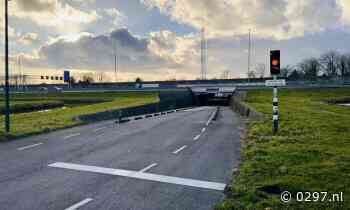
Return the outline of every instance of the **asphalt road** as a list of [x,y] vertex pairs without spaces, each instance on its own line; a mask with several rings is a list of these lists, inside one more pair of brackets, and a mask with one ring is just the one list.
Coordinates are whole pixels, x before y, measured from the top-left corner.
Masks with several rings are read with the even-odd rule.
[[240,133],[242,129],[242,124],[238,116],[227,108],[222,107],[216,121],[210,119],[216,107],[203,107],[135,121],[118,125],[111,121],[77,127],[6,143],[0,144],[0,210],[11,209],[17,210],[26,209],[53,209],[64,210],[82,209],[153,210],[164,209],[169,210],[173,209],[186,210],[198,209],[202,210],[210,209],[224,198],[223,190],[226,184],[230,182],[233,167],[237,166],[240,158]]

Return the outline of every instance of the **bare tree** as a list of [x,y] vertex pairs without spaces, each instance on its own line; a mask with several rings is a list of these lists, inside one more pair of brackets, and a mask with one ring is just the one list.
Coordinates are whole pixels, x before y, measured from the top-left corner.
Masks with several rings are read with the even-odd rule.
[[222,72],[221,79],[229,79],[230,77],[230,71],[229,70],[225,70]]
[[316,79],[319,74],[321,70],[321,65],[317,59],[315,58],[304,59],[298,66],[299,66],[299,69],[303,74],[305,78],[305,79],[312,80],[316,80]]
[[83,75],[83,82],[87,84],[90,84],[94,82],[94,75],[91,73],[87,73]]
[[138,76],[135,80],[136,83],[142,83],[143,80],[139,77]]
[[346,56],[347,58],[346,62],[347,70],[343,76],[344,77],[349,78],[350,76],[350,54],[349,54]]
[[294,70],[288,75],[288,79],[291,80],[296,81],[300,79],[304,76],[303,73],[296,70]]
[[138,76],[135,80],[135,84],[136,82],[135,87],[138,88],[142,88],[142,84],[143,80],[139,77]]
[[103,72],[98,72],[97,75],[97,81],[100,82],[104,82],[105,80],[105,73]]
[[337,68],[338,66],[340,76],[343,77],[349,77],[350,75],[350,55],[340,55],[337,63]]
[[266,69],[266,65],[263,63],[258,63],[256,66],[256,71],[255,69],[257,76],[257,77],[262,78],[266,77],[265,76]]
[[326,75],[330,77],[334,77],[338,75],[338,65],[337,65],[339,57],[340,57],[338,53],[335,51],[330,51],[322,55],[321,56],[320,60],[319,60],[322,65],[322,70],[323,68],[324,73],[326,73]]
[[281,70],[280,76],[285,78],[289,77],[289,76],[294,70],[293,66],[289,65],[282,67]]
[[83,79],[84,82],[88,84],[90,84],[94,82],[94,81],[93,77],[89,76],[84,76]]
[[71,84],[75,84],[77,82],[75,78],[76,77],[71,76],[69,80],[70,80],[69,83]]
[[256,78],[256,74],[255,71],[249,71],[248,74],[248,78]]
[[177,81],[176,77],[169,77],[166,81],[176,82]]

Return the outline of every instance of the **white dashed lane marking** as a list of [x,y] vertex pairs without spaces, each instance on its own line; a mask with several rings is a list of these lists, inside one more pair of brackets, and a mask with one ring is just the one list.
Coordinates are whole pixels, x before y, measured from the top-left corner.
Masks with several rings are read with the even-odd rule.
[[31,145],[30,145],[19,148],[17,150],[21,151],[32,148],[42,145],[44,143],[39,143]]
[[96,132],[100,131],[104,129],[106,129],[106,127],[101,127],[94,130],[94,132]]
[[180,148],[174,151],[173,154],[177,154],[183,150],[188,146],[186,145],[185,145]]
[[154,163],[150,165],[139,171],[141,173],[143,173],[158,165],[157,163]]
[[64,137],[65,140],[68,139],[81,135],[80,133],[75,133],[77,134],[72,134]]
[[198,135],[194,137],[193,140],[196,141],[202,136],[200,135]]
[[88,198],[81,201],[82,202],[77,203],[70,207],[65,209],[66,210],[75,210],[85,205],[93,200],[94,199]]
[[192,187],[222,191],[225,189],[226,185],[223,183],[205,181],[192,179],[175,177],[155,174],[147,173],[141,173],[137,171],[134,171],[118,169],[100,167],[84,165],[68,163],[57,162],[48,166],[52,167],[72,170],[89,172],[109,175],[126,177],[157,182],[173,184]]

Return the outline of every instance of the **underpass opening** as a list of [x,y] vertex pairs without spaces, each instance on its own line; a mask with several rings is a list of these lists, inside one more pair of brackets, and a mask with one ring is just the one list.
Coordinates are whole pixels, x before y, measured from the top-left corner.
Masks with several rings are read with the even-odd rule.
[[211,87],[207,88],[203,87],[195,87],[197,88],[192,88],[192,91],[194,95],[196,103],[199,106],[228,106],[231,98],[235,92],[235,88],[233,87]]
[[197,106],[228,106],[231,98],[231,96],[225,97],[215,97],[215,95],[211,94],[200,94],[195,96],[196,98]]

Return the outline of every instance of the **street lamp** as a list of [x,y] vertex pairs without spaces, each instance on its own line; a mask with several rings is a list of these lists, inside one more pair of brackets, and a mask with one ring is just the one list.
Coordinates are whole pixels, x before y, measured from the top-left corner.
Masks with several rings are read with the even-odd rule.
[[9,57],[8,52],[9,54],[8,43],[8,1],[10,0],[5,0],[5,133],[8,134],[9,134],[10,130],[10,98],[9,91],[10,93],[9,82]]

